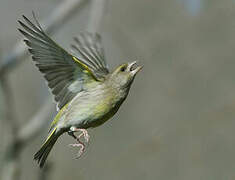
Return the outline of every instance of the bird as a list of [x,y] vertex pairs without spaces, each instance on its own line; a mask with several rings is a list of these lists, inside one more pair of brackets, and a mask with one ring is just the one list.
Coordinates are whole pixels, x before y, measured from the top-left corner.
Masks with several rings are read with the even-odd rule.
[[[98,127],[114,116],[128,95],[130,88],[137,73],[141,70],[143,66],[137,65],[137,61],[122,64],[118,66],[111,71],[108,67],[104,53],[104,49],[102,45],[101,36],[97,33],[83,32],[76,36],[71,47],[73,51],[71,53],[67,51],[60,46],[53,40],[46,33],[41,26],[33,12],[34,23],[23,14],[23,20],[18,20],[19,24],[22,28],[18,28],[19,32],[25,37],[24,41],[30,53],[35,64],[46,80],[48,86],[54,96],[57,109],[57,113],[52,123],[47,137],[40,149],[34,154],[34,158],[38,163],[40,168],[43,167],[50,152],[56,142],[61,135],[65,133],[73,137],[77,142],[70,145],[79,149],[78,153],[76,157],[78,158],[82,155],[86,148],[86,143],[89,143],[90,138],[87,129]],[[78,136],[74,133],[80,133]]]

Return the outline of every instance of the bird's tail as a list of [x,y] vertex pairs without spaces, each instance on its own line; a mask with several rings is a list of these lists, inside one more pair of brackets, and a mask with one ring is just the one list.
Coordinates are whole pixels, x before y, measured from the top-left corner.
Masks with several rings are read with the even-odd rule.
[[38,161],[40,168],[42,168],[43,167],[48,156],[52,148],[57,140],[59,136],[59,133],[56,133],[56,129],[58,128],[54,128],[48,136],[45,142],[37,153],[35,153],[34,158],[34,160]]

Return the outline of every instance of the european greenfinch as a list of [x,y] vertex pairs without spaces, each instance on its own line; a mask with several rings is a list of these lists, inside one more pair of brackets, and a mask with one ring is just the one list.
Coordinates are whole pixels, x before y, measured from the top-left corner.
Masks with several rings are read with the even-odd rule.
[[[73,53],[69,53],[61,47],[55,42],[45,33],[33,14],[35,24],[30,21],[27,17],[23,16],[24,22],[18,21],[24,30],[18,29],[26,38],[24,41],[28,47],[29,52],[32,54],[32,58],[39,70],[44,76],[57,104],[58,112],[51,125],[48,137],[34,157],[42,168],[50,152],[60,135],[66,132],[76,140],[76,144],[71,145],[79,148],[78,158],[85,151],[85,142],[89,143],[89,136],[86,129],[96,127],[101,125],[113,116],[117,111],[127,96],[132,83],[137,73],[141,70],[142,66],[138,66],[135,62],[122,64],[114,69],[113,71],[109,71],[105,58],[100,36],[96,33],[83,33],[76,37],[73,46]],[[73,133],[82,132],[77,136]],[[84,137],[84,141],[80,140]]]

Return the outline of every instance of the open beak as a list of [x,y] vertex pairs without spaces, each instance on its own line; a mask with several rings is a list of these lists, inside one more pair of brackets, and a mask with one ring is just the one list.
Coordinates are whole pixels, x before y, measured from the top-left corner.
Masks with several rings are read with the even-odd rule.
[[142,66],[137,65],[137,62],[135,61],[131,63],[128,63],[128,70],[132,73],[130,74],[135,75],[144,67]]

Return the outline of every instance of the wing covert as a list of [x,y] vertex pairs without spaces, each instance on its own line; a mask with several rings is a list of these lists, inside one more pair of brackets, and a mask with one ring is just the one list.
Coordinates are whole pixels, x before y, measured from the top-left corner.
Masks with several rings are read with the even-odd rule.
[[109,72],[105,58],[104,54],[104,50],[101,42],[101,38],[99,34],[95,33],[83,32],[85,33],[80,33],[79,36],[75,37],[74,40],[74,44],[71,45],[72,49],[73,49],[76,56],[77,57],[83,62],[88,65],[91,70],[98,78],[102,78],[109,73]]

